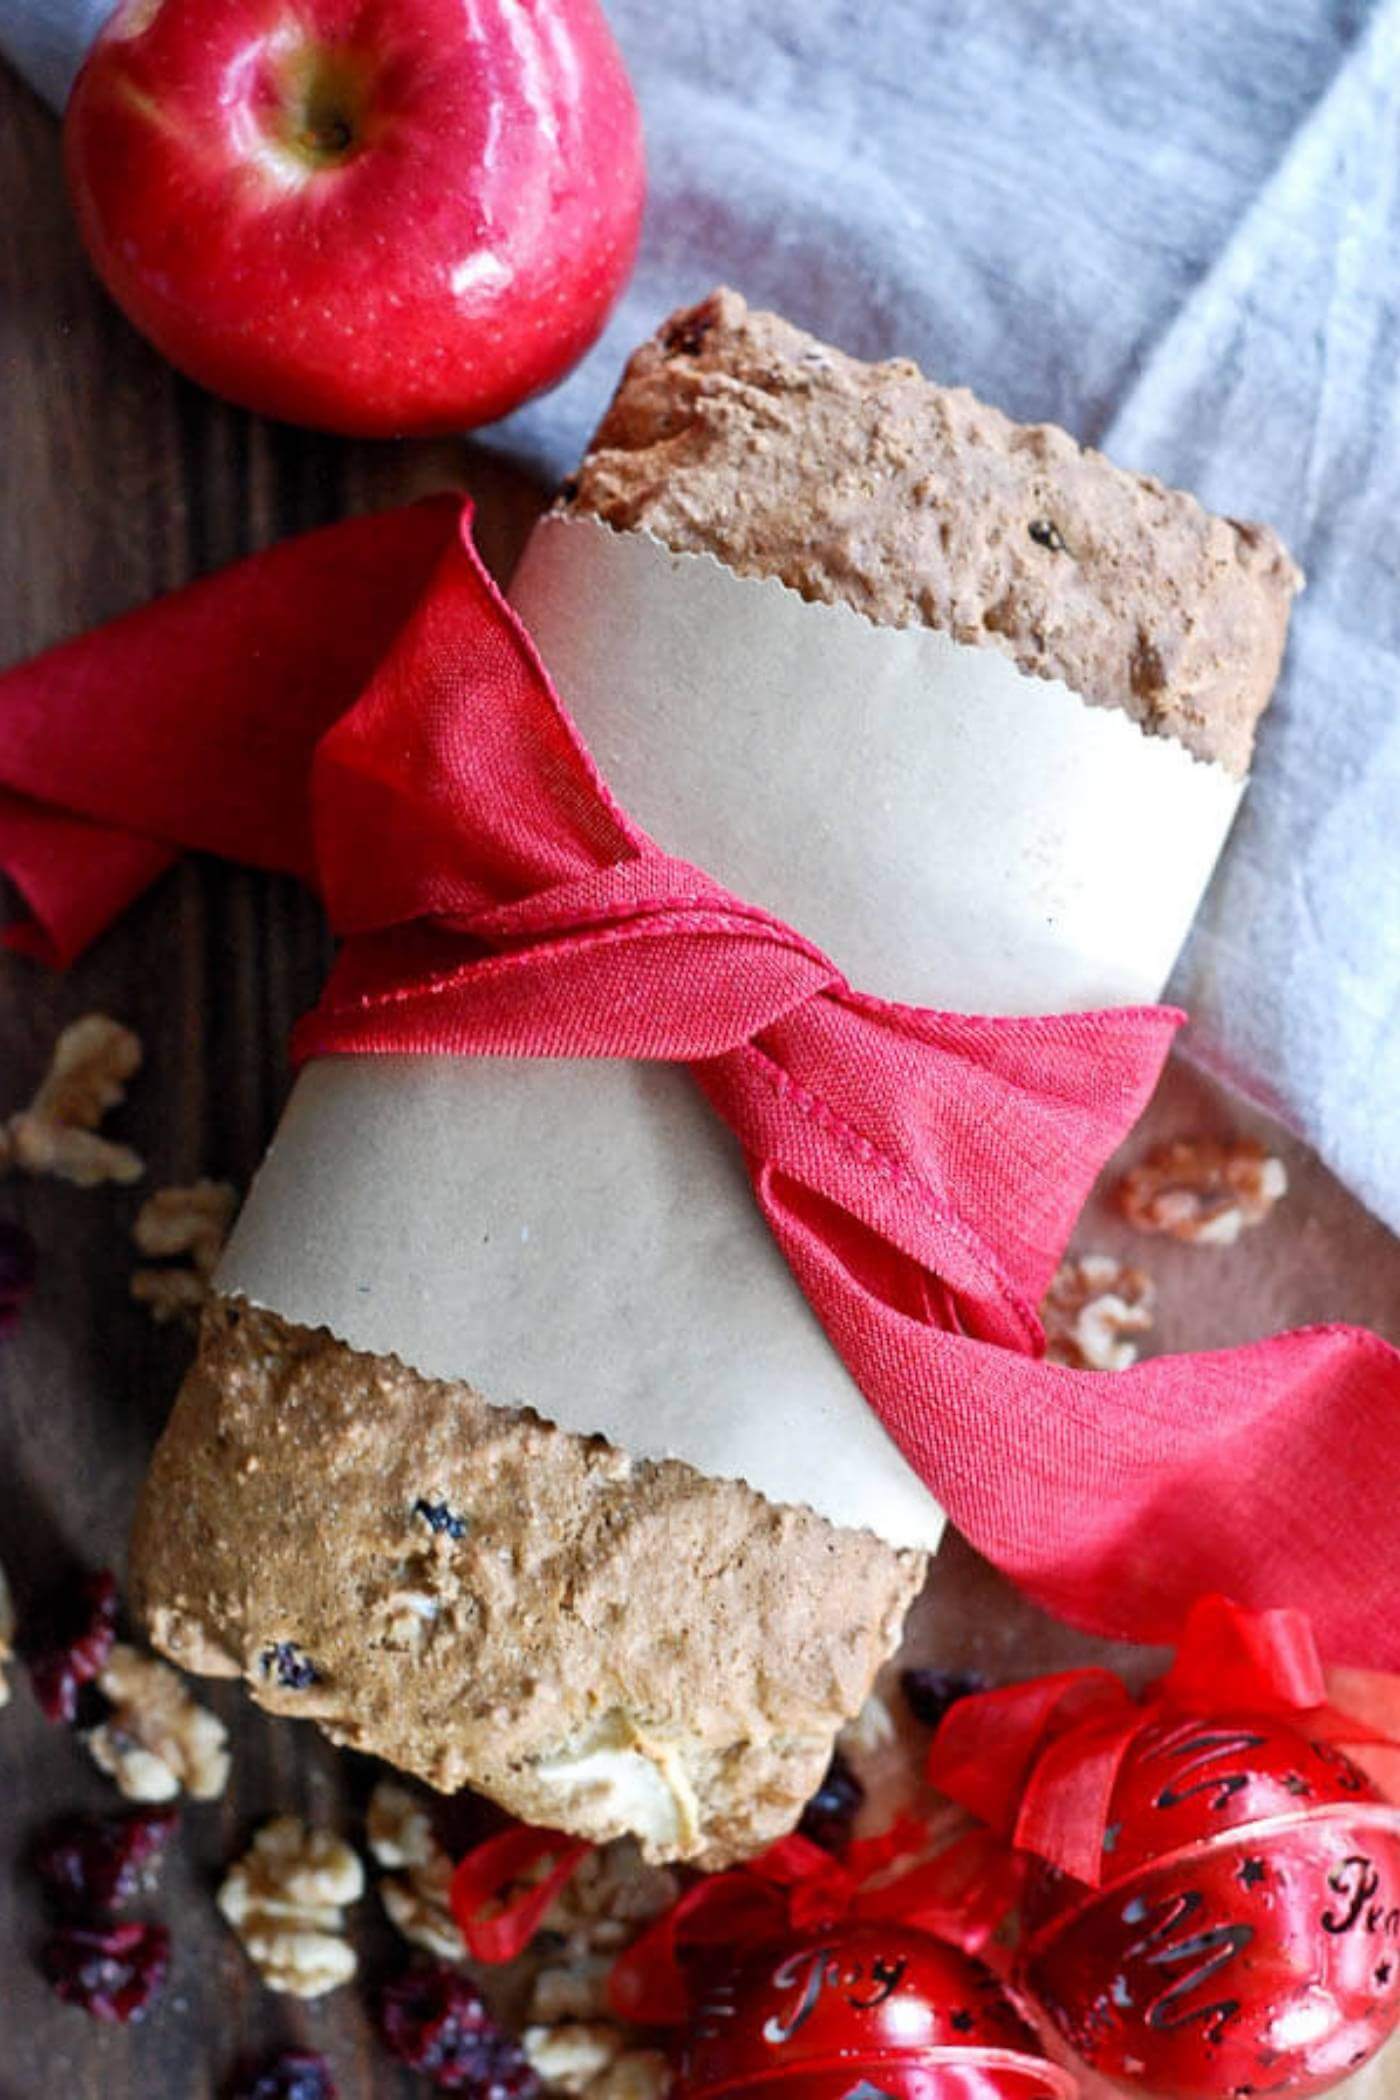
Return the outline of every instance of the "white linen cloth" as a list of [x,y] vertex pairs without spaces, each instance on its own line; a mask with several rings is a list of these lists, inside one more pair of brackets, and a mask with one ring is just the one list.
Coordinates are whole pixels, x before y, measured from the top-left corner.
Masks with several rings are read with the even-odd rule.
[[[630,348],[665,312],[722,280],[863,356],[909,354],[940,379],[965,383],[1021,419],[1055,419],[1122,462],[1192,488],[1212,507],[1273,522],[1308,572],[1281,691],[1263,729],[1251,792],[1171,990],[1194,1015],[1186,1046],[1201,1062],[1282,1113],[1381,1217],[1400,1222],[1400,0],[843,0],[610,0],[609,11],[636,80],[650,139],[651,197],[641,267],[601,346],[557,392],[499,427],[497,439],[561,475],[578,456]],[[91,0],[0,0],[0,44],[57,107],[104,6]]]

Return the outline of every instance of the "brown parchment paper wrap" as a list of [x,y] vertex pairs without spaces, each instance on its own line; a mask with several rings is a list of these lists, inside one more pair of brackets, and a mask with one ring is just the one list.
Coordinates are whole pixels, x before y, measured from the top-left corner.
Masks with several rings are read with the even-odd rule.
[[[652,835],[816,939],[862,990],[924,1004],[1030,1013],[1154,998],[1171,969],[1243,787],[1226,772],[986,650],[924,628],[880,629],[844,607],[806,603],[776,582],[736,577],[717,562],[582,518],[549,517],[535,531],[511,593],[584,737],[621,802]],[[218,1276],[219,1290],[435,1377],[468,1379],[485,1396],[651,1459],[672,1457],[901,1546],[936,1546],[943,1517],[867,1407],[795,1287],[753,1204],[736,1147],[680,1071],[645,1064],[370,1058],[325,1060],[303,1075]]]

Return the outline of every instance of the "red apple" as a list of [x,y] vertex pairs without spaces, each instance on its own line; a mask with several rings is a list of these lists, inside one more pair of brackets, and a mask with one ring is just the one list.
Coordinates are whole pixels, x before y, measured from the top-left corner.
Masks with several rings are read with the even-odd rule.
[[596,0],[125,0],[97,40],[75,84],[64,125],[68,176],[84,236],[99,273],[130,318],[178,367],[216,392],[269,415],[353,434],[438,433],[494,419],[560,378],[593,342],[633,265],[645,182],[639,120],[625,68]]

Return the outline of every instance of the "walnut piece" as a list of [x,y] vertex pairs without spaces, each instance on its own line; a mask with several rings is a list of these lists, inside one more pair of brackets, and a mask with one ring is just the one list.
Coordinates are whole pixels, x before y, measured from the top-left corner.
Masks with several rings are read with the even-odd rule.
[[[159,1324],[177,1318],[196,1319],[210,1292],[210,1283],[238,1207],[238,1192],[228,1183],[203,1179],[191,1185],[157,1189],[143,1204],[132,1229],[137,1251],[151,1258],[169,1260],[170,1266],[135,1269],[131,1279],[131,1297],[148,1307]],[[175,1265],[179,1257],[187,1258],[190,1266]]]
[[153,1259],[187,1255],[199,1274],[212,1275],[238,1206],[238,1194],[231,1184],[203,1179],[191,1185],[162,1187],[144,1201],[132,1229],[137,1250]]
[[895,1744],[898,1738],[898,1728],[889,1705],[878,1693],[872,1692],[854,1719],[841,1730],[837,1740],[837,1748],[853,1752],[857,1757],[875,1755]]
[[552,2027],[535,2025],[526,2028],[521,2039],[524,2052],[533,2069],[552,2091],[573,2095],[585,2094],[593,2080],[621,2054],[625,2043],[620,2029],[606,2023],[571,2022]]
[[625,1837],[591,1851],[552,1904],[544,1920],[544,1928],[563,1936],[570,1954],[585,1955],[619,1951],[637,1937],[644,1925],[670,1907],[680,1895],[680,1882],[670,1869],[645,1863],[634,1840]]
[[96,1129],[105,1114],[124,1099],[127,1083],[142,1063],[142,1045],[134,1033],[104,1015],[92,1014],[69,1025],[58,1037],[47,1075],[29,1107],[11,1116],[0,1132],[0,1163],[31,1174],[50,1174],[85,1188],[108,1182],[132,1183],[143,1175],[144,1163],[132,1149],[100,1137]]
[[218,1892],[217,1903],[270,1990],[305,1998],[316,1998],[351,1980],[358,1960],[345,1935],[344,1909],[364,1893],[364,1870],[356,1852],[333,1832],[312,1828],[293,1815],[274,1818],[259,1831],[249,1852],[231,1867]]
[[588,2100],[665,2100],[672,2087],[674,2075],[670,2061],[663,2052],[653,2049],[630,2049],[623,2052],[588,2088]]
[[613,1956],[604,1954],[577,1954],[571,1959],[541,1968],[535,1976],[530,1997],[530,2019],[541,2026],[552,2026],[567,2022],[591,2022],[606,2012],[608,1984],[613,1965]]
[[681,1885],[673,1871],[645,1863],[635,1840],[622,1838],[588,1853],[543,1919],[539,1964],[532,1979],[528,2017],[539,2029],[578,2024],[594,2026],[607,2014],[607,1985],[616,1956],[641,1934],[646,1925],[677,1901]]
[[179,1319],[194,1324],[209,1295],[208,1281],[194,1271],[172,1266],[168,1268],[139,1268],[133,1272],[130,1283],[130,1297],[147,1309],[157,1324],[163,1325]]
[[607,2018],[607,1986],[615,1959],[650,1923],[678,1899],[681,1885],[674,1871],[646,1864],[634,1839],[616,1840],[589,1853],[550,1907],[542,1924],[541,1959],[530,1986],[529,2017],[537,2031],[565,2029],[572,2034],[615,2028],[619,2049],[625,2048],[629,2033]]
[[586,2100],[664,2100],[673,2077],[668,2060],[660,2051],[628,2048],[627,2030],[607,2022],[571,2022],[556,2026],[527,2027],[521,2041],[528,2060],[549,2091]]
[[383,1640],[387,1646],[416,1656],[422,1653],[432,1640],[441,1615],[441,1600],[426,1589],[403,1587],[388,1592],[382,1600]]
[[6,1673],[6,1666],[12,1658],[16,1621],[12,1595],[4,1569],[0,1566],[0,1708],[9,1703],[10,1689]]
[[1138,1166],[1126,1173],[1117,1189],[1117,1203],[1124,1217],[1139,1231],[1162,1234],[1196,1245],[1230,1245],[1244,1229],[1262,1223],[1288,1189],[1284,1163],[1254,1140],[1200,1137],[1174,1140],[1153,1149]]
[[436,1839],[426,1806],[406,1788],[391,1781],[381,1781],[374,1790],[366,1820],[369,1849],[379,1866],[405,1871],[385,1875],[377,1890],[391,1923],[404,1939],[447,1963],[465,1960],[468,1951],[451,1910],[449,1896],[454,1869],[452,1859]]
[[377,1783],[372,1796],[366,1822],[367,1837],[371,1854],[379,1865],[389,1869],[427,1865],[439,1850],[426,1804],[414,1796],[409,1789],[389,1780]]
[[1093,1253],[1067,1259],[1056,1272],[1041,1308],[1048,1361],[1074,1368],[1113,1372],[1126,1369],[1137,1360],[1138,1348],[1124,1337],[1146,1333],[1154,1322],[1155,1288],[1144,1270],[1119,1263],[1110,1255]]
[[118,1642],[96,1682],[113,1706],[107,1719],[85,1738],[95,1762],[116,1781],[119,1791],[128,1799],[148,1803],[171,1800],[184,1790],[195,1800],[211,1800],[223,1795],[231,1764],[224,1723],[192,1698],[181,1676],[167,1665]]

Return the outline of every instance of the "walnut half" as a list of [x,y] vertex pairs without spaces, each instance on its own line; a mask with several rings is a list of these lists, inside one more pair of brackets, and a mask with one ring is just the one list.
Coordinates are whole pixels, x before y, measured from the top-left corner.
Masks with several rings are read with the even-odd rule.
[[364,1889],[364,1868],[352,1848],[332,1832],[315,1829],[291,1815],[275,1818],[260,1829],[249,1852],[229,1870],[218,1892],[217,1905],[238,1936],[269,1989],[303,1998],[317,1998],[351,1980],[358,1960],[345,1935],[345,1907],[359,1899]]
[[1124,1176],[1117,1189],[1117,1205],[1127,1221],[1140,1231],[1166,1235],[1190,1244],[1216,1246],[1233,1244],[1244,1229],[1263,1223],[1288,1188],[1285,1165],[1253,1139],[1184,1138],[1158,1146]]
[[121,1793],[129,1799],[150,1803],[173,1799],[183,1790],[198,1801],[221,1797],[228,1780],[230,1761],[225,1724],[193,1699],[177,1671],[119,1642],[96,1681],[114,1709],[105,1721],[87,1735],[88,1748],[99,1767],[113,1777]]

